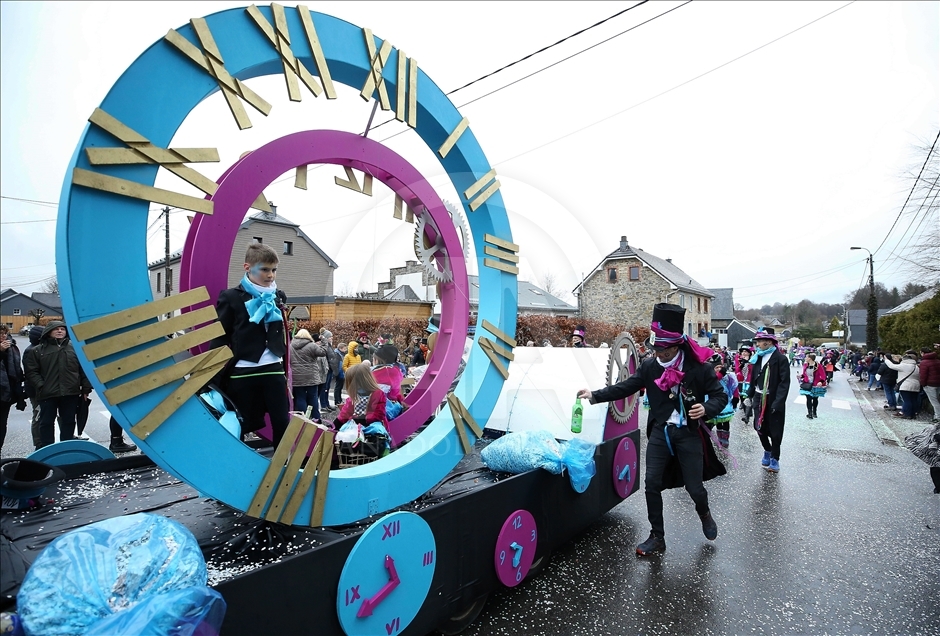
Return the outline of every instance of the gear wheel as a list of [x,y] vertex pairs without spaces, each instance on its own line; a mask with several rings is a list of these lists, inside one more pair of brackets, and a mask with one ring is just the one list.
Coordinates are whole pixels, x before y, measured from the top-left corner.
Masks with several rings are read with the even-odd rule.
[[465,260],[469,260],[469,253],[471,234],[465,217],[455,205],[444,199],[444,204],[450,215],[451,219],[459,234]]
[[[429,280],[435,283],[453,281],[453,274],[449,266],[444,247],[444,243],[439,230],[428,210],[422,209],[417,218],[414,242],[415,255],[422,266]],[[428,229],[432,230],[435,238],[432,242],[427,234]],[[442,266],[442,270],[435,265],[435,260]]]
[[[623,331],[615,340],[611,346],[608,364],[607,385],[610,386],[626,379],[638,368],[640,361],[635,342],[630,334]],[[634,412],[639,400],[638,395],[635,394],[623,399],[610,402],[608,408],[613,419],[619,423],[625,423]]]

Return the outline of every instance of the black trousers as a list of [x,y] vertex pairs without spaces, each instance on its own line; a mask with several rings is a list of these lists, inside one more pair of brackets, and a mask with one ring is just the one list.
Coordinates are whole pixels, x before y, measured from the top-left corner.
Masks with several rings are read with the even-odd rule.
[[73,440],[76,423],[76,413],[81,397],[76,395],[45,399],[40,402],[39,422],[41,445],[44,447],[55,443],[54,425],[58,414],[59,423],[60,441]]
[[227,393],[243,417],[242,434],[262,429],[265,425],[265,414],[269,415],[273,433],[273,441],[275,448],[279,444],[286,430],[290,417],[289,411],[290,407],[286,377],[282,364],[277,363],[259,367],[233,368],[227,384]]
[[[669,440],[673,451],[678,459],[686,489],[695,504],[696,512],[701,515],[709,512],[708,495],[702,480],[704,458],[701,439],[695,428],[669,426]],[[646,466],[645,493],[648,510],[648,517],[654,534],[665,536],[664,525],[662,492],[663,488],[663,474],[672,455],[667,444],[663,426],[657,424],[653,428],[646,448]]]
[[806,396],[806,402],[807,410],[808,414],[813,414],[818,407],[819,398],[816,396]]

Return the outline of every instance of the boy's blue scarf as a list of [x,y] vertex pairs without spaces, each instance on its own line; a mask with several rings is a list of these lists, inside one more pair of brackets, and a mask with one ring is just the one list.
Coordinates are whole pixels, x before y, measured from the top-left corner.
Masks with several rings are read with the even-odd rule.
[[262,321],[266,323],[279,322],[283,320],[283,316],[276,303],[276,295],[275,291],[260,293],[257,289],[255,285],[251,282],[246,274],[241,281],[240,286],[253,297],[245,303],[251,323],[260,324]]

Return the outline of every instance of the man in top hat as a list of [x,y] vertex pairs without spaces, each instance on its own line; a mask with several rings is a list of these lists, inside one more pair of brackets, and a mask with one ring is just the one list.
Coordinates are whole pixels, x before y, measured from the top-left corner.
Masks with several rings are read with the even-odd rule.
[[717,536],[717,525],[710,512],[707,492],[702,481],[724,473],[725,469],[718,460],[703,421],[713,418],[723,410],[728,399],[715,374],[713,367],[704,362],[714,353],[709,349],[701,347],[682,333],[685,309],[677,305],[661,303],[654,305],[649,345],[655,350],[655,355],[643,361],[637,371],[623,382],[598,390],[581,389],[577,396],[595,403],[619,400],[645,388],[650,406],[647,429],[645,492],[649,518],[652,528],[649,538],[635,548],[638,555],[644,556],[665,550],[662,490],[684,485],[695,504],[706,538],[713,541]]
[[790,383],[788,357],[777,348],[777,340],[773,328],[765,328],[758,331],[753,338],[757,350],[750,361],[752,365],[750,385],[747,392],[747,405],[753,408],[754,426],[764,450],[761,464],[769,472],[778,473],[779,469],[780,448],[784,431],[785,409]]
[[575,348],[583,348],[587,347],[585,341],[586,329],[583,325],[578,325],[574,330],[571,336],[571,346]]

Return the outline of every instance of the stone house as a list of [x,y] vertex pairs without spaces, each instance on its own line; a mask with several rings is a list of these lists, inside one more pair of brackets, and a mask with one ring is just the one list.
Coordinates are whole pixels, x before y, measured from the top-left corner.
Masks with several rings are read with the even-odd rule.
[[607,255],[573,291],[579,301],[580,315],[587,318],[630,326],[650,324],[654,304],[664,302],[680,305],[686,309],[684,333],[690,337],[703,338],[711,329],[711,316],[714,294],[674,264],[670,258],[663,259],[628,245],[626,237],[622,235],[619,248]]

